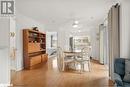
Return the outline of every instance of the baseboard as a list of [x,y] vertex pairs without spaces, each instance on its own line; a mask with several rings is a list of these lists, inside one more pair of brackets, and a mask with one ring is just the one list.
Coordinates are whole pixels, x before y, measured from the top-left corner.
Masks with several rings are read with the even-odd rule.
[[20,71],[24,69],[24,67],[20,67],[16,69],[16,71]]
[[16,68],[11,66],[10,69],[16,71]]
[[91,58],[94,60],[99,61],[99,58],[93,57]]

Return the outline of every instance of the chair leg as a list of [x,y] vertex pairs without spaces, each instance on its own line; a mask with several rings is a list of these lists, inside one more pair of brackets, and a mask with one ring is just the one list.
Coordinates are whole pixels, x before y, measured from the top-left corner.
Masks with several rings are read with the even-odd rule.
[[84,70],[84,64],[81,63],[80,65],[81,65],[80,73],[81,75]]
[[91,70],[91,64],[89,59],[88,63],[89,73]]
[[85,64],[83,64],[83,71],[85,71],[85,67],[84,69]]
[[80,62],[80,75],[82,72],[82,64]]
[[62,71],[64,71],[65,67],[65,63],[63,63]]
[[74,68],[76,71],[76,63],[74,61]]

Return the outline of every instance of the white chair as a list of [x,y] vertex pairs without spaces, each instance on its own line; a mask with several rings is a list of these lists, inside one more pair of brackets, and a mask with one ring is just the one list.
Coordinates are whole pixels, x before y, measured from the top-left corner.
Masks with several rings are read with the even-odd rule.
[[75,59],[77,63],[79,63],[81,67],[80,68],[80,72],[83,72],[84,70],[84,65],[87,63],[89,71],[91,71],[91,67],[90,56],[91,52],[90,54],[91,50],[90,47],[84,47],[81,52],[81,55],[76,57]]
[[71,63],[75,63],[73,62],[75,61],[73,57],[69,57],[64,55],[62,48],[58,47],[57,52],[57,59],[58,67],[60,71],[64,71],[65,69],[65,65],[67,65]]

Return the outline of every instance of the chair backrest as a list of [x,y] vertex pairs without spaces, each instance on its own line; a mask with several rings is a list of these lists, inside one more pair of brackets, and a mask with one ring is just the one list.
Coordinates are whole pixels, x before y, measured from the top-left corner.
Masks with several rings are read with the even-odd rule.
[[90,59],[91,54],[91,50],[90,47],[84,47],[82,50],[81,54],[82,53],[83,60],[85,58],[86,59]]
[[118,75],[124,76],[125,72],[125,58],[116,58],[114,61],[114,72],[120,74]]
[[63,59],[64,55],[63,57],[63,52],[61,47],[58,47],[57,50],[57,62],[58,68],[61,72],[63,67],[63,63],[64,59],[63,61],[64,57]]

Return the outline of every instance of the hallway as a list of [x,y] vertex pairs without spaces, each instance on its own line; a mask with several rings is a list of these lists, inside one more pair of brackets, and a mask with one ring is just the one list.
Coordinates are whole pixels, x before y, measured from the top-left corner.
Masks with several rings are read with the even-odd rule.
[[105,66],[100,64],[96,61],[92,60],[92,71],[90,72],[85,72],[81,74],[80,75],[78,71],[74,71],[74,72],[70,70],[65,72],[59,72],[57,68],[57,63],[56,58],[50,58],[48,62],[48,63],[36,67],[38,68],[30,70],[25,70],[17,72],[15,74],[12,80],[12,82],[14,85],[14,87],[113,87],[113,85],[111,81],[109,80],[108,76],[108,72]]

